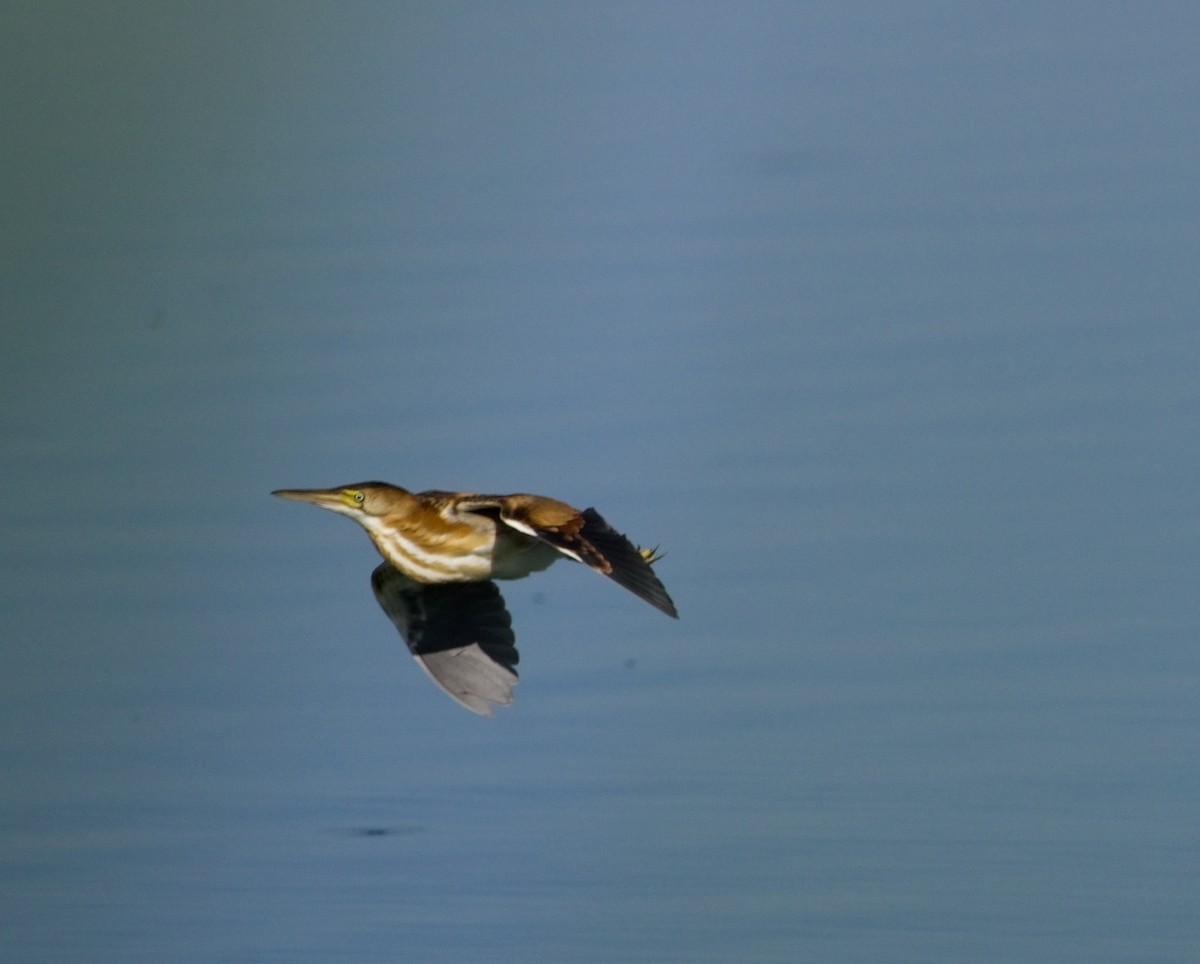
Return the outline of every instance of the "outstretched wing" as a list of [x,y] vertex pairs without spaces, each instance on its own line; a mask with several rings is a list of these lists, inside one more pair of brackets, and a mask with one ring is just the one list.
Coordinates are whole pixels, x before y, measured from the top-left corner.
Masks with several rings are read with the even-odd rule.
[[504,523],[516,530],[544,541],[565,555],[610,578],[671,617],[678,618],[676,607],[648,561],[649,553],[644,554],[624,535],[616,531],[592,508],[579,511],[564,503],[543,497],[528,495],[489,497],[486,502],[475,503],[471,508],[495,509]]
[[578,538],[589,544],[605,565],[598,565],[585,558],[586,563],[673,618],[678,618],[676,607],[652,567],[648,558],[624,535],[616,531],[591,507],[582,512],[584,524]]
[[498,588],[493,581],[428,585],[413,582],[388,563],[384,562],[373,571],[370,582],[378,603],[399,631],[418,664],[442,690],[473,713],[492,716],[495,705],[506,706],[513,702],[513,686],[519,681],[514,668],[519,659],[509,614]]

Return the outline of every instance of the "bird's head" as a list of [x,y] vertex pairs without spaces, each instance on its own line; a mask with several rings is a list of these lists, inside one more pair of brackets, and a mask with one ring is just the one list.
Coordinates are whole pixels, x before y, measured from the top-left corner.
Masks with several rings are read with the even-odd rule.
[[280,489],[270,494],[289,500],[305,502],[361,521],[373,517],[377,518],[395,513],[408,511],[417,500],[409,491],[387,483],[372,481],[341,486],[329,489],[296,490]]

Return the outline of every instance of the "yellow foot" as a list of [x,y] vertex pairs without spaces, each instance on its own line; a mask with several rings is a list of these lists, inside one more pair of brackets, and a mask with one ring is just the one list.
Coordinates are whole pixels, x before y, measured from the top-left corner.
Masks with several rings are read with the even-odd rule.
[[663,555],[658,553],[658,546],[651,548],[638,548],[639,553],[647,563],[652,565],[661,559]]

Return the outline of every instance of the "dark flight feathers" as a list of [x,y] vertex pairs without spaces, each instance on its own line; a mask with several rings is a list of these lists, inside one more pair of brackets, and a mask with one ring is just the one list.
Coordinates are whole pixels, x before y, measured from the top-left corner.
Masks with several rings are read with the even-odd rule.
[[[575,557],[596,571],[606,576],[671,617],[678,618],[678,613],[669,595],[648,561],[627,537],[614,529],[591,507],[578,515],[571,525],[552,528],[532,525],[526,520],[519,520],[539,538],[568,555]],[[502,512],[501,520],[509,521]]]
[[463,706],[481,715],[493,715],[493,704],[507,706],[513,701],[512,689],[518,678],[514,668],[519,660],[509,614],[497,585],[492,581],[431,585],[414,583],[389,563],[384,562],[372,572],[371,584],[379,604],[396,627],[416,660],[439,687]]

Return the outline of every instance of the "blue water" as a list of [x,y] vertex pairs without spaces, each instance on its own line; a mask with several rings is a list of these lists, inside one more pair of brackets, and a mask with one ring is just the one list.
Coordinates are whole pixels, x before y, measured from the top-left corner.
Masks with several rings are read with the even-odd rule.
[[[718,5],[91,7],[11,10],[0,33],[7,138],[0,262],[0,532],[0,959],[18,961],[1193,961],[1200,958],[1200,609],[1196,602],[1200,264],[1198,13],[1188,6]],[[424,679],[370,596],[374,549],[348,521],[269,498],[268,491],[369,478],[420,488],[540,492],[599,510],[622,531],[667,553],[658,570],[682,612],[677,624],[606,581],[567,563],[504,589],[522,653],[516,704],[489,721],[465,713]]]

